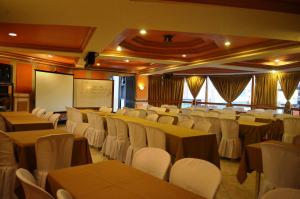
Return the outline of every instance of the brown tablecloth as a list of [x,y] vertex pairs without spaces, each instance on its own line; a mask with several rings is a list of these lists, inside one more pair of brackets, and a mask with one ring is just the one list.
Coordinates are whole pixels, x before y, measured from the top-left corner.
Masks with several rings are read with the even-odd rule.
[[173,162],[179,159],[188,157],[197,158],[203,159],[209,161],[219,167],[220,167],[220,161],[218,152],[218,148],[215,134],[209,134],[198,130],[190,129],[174,125],[162,124],[154,122],[139,118],[130,117],[122,115],[114,115],[113,117],[121,119],[127,122],[133,122],[141,124],[141,125],[155,127],[160,129],[166,133],[166,150],[170,153]]
[[47,179],[46,189],[51,195],[55,196],[58,189],[63,188],[69,191],[75,199],[97,199],[101,198],[114,199],[186,199],[204,199],[204,197],[199,196],[167,182],[154,177],[121,163],[117,161],[105,161],[100,163],[68,168],[49,172]]
[[[36,169],[36,165],[35,142],[39,137],[52,134],[60,134],[67,133],[66,131],[59,129],[50,129],[48,130],[23,131],[17,132],[12,132],[8,134],[14,142],[16,158],[18,162],[18,166],[32,171]],[[72,158],[72,166],[85,164],[92,163],[92,160],[87,140],[83,137],[75,137]]]
[[41,118],[38,117],[30,113],[26,112],[0,112],[0,116],[5,120],[6,124],[6,131],[10,132],[19,131],[33,130],[48,129],[53,129],[53,123],[45,119]]

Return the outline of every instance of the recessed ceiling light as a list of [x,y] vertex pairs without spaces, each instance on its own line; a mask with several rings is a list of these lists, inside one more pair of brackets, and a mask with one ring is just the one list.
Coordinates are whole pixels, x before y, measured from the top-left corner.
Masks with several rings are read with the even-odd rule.
[[48,57],[51,58],[54,56],[49,54]]
[[140,32],[141,35],[146,35],[147,33],[148,32],[144,29],[141,29]]
[[276,70],[272,70],[271,73],[275,74],[277,71]]
[[100,63],[95,64],[98,66],[100,66]]
[[280,61],[280,59],[275,59],[274,62],[279,63]]
[[182,54],[183,59],[184,58],[188,56],[186,54]]
[[119,46],[115,49],[120,52],[121,50],[122,52],[122,47],[120,46]]
[[124,61],[128,63],[129,62],[131,62],[127,59],[125,60]]
[[231,42],[227,41],[223,44],[227,47],[231,45]]
[[18,35],[16,33],[12,32],[8,33],[8,35],[12,37],[16,37]]

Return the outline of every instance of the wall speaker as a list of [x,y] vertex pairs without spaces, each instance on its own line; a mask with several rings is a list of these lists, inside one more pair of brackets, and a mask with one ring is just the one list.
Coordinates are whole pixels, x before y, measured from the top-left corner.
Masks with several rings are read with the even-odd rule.
[[85,67],[92,67],[95,63],[96,58],[99,54],[96,52],[88,52],[84,60],[85,60],[86,64],[85,62]]

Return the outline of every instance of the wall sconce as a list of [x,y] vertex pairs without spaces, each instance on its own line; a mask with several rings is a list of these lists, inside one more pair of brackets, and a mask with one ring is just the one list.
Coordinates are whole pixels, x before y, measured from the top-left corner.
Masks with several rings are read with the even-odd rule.
[[139,84],[138,87],[142,92],[144,89],[144,85],[143,84]]

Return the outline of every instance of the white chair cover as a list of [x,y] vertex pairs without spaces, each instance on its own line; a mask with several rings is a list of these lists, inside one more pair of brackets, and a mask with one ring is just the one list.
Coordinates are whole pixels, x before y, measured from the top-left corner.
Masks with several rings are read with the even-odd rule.
[[159,116],[160,115],[153,113],[155,114],[148,114],[145,119],[150,121],[157,122],[157,120]]
[[141,118],[145,118],[147,115],[147,111],[142,109],[137,109],[135,110],[139,112],[139,113],[138,117]]
[[190,115],[193,116],[203,116],[201,117],[205,116],[206,112],[201,110],[195,110],[191,112]]
[[216,111],[209,111],[208,114],[205,115],[208,117],[215,117],[219,118],[220,112]]
[[219,153],[221,157],[225,157],[235,159],[240,157],[241,153],[241,142],[239,138],[239,123],[235,120],[225,119],[221,119],[220,121],[221,125],[221,129],[222,135],[221,141],[219,147]]
[[45,114],[41,116],[43,118],[48,120],[53,114],[53,112],[46,112]]
[[117,133],[115,121],[114,119],[110,117],[106,117],[107,127],[108,134],[105,139],[103,144],[102,151],[102,152],[105,156],[110,157],[113,152],[113,149],[115,149],[116,141],[117,137]]
[[105,125],[105,119],[95,113],[87,113],[88,121],[88,122],[90,125],[86,132],[86,136],[90,145],[97,148],[101,148],[103,145],[105,138],[106,134]]
[[290,118],[294,117],[290,114],[277,114],[276,113],[275,118],[278,119],[282,120],[286,118]]
[[268,192],[261,197],[261,199],[299,199],[300,197],[300,190],[298,189],[282,188],[278,188]]
[[297,135],[300,135],[300,118],[286,118],[284,119],[283,120],[284,128],[284,132],[283,136],[282,141],[287,143],[291,143],[293,142],[293,138]]
[[281,144],[269,143],[262,143],[261,145],[263,165],[264,176],[264,180],[261,187],[259,196],[261,196],[268,191],[272,189],[282,187],[300,189],[300,147],[293,147]]
[[211,125],[211,126],[208,131],[208,133],[213,134],[217,135],[216,136],[217,144],[219,145],[221,137],[221,131],[220,120],[219,118],[211,117],[207,117],[205,118]]
[[296,135],[293,140],[293,144],[298,145],[300,145],[300,135]]
[[176,185],[201,196],[209,199],[213,199],[218,188],[221,182],[221,172],[216,166],[209,162],[204,160],[191,158],[185,158],[177,161],[174,165],[171,170],[169,182]]
[[164,150],[157,148],[146,147],[139,150],[134,154],[132,162],[132,167],[133,167],[144,172],[156,177],[160,179],[165,179],[167,172],[171,162],[171,158],[169,154],[169,153]]
[[57,192],[57,199],[73,199],[73,198],[69,192],[63,189],[59,189]]
[[34,115],[36,115],[39,109],[42,109],[39,107],[37,107],[33,109],[31,113]]
[[39,117],[44,117],[42,116],[46,113],[46,109],[40,109],[36,112],[36,116]]
[[179,123],[178,121],[177,125],[183,127],[192,129],[191,128],[193,127],[194,123],[195,122],[191,119],[182,119],[184,120],[179,120]]
[[254,122],[255,120],[255,116],[248,114],[240,114],[238,121],[245,121]]
[[12,199],[14,195],[15,183],[15,173],[17,168],[16,161],[14,156],[14,152],[13,143],[9,136],[5,133],[1,131],[0,132],[0,198],[3,199]]
[[24,190],[26,199],[54,199],[52,196],[40,187],[38,186],[36,181],[30,172],[25,169],[21,168],[17,170],[16,173],[17,178],[21,181],[22,186]]
[[194,124],[193,129],[199,130],[204,132],[209,133],[211,127],[211,123],[204,118],[205,117],[197,116],[191,116],[194,121]]
[[179,113],[178,116],[178,122],[185,120],[187,120],[191,119],[190,115],[185,114],[181,113]]
[[104,112],[111,113],[112,112],[112,108],[103,106],[104,107],[100,107],[99,110],[100,112]]
[[126,111],[126,109],[118,109],[116,113],[117,114],[124,115]]
[[173,114],[177,114],[181,111],[177,108],[170,108],[169,111],[169,113]]
[[187,115],[191,114],[192,112],[192,110],[190,109],[181,109],[181,113]]
[[196,106],[194,109],[194,110],[198,110],[206,112],[208,111],[208,108],[204,106],[199,106],[201,107]]
[[157,107],[156,110],[158,112],[166,112],[167,108],[163,107]]
[[57,169],[65,168],[71,166],[72,150],[73,150],[74,136],[71,134],[52,134],[54,135],[49,135],[38,138],[38,139],[35,145],[36,156],[37,166],[37,170],[35,171],[35,175],[38,183],[43,189],[45,186],[46,178],[49,171]]
[[66,107],[67,111],[67,120],[66,127],[68,132],[73,133],[75,128],[78,123],[82,123],[83,122],[83,118],[82,113],[78,110],[74,108],[68,107]]
[[236,120],[236,115],[235,114],[227,113],[223,113],[219,115],[219,118],[222,119],[227,119]]
[[58,128],[57,127],[58,122],[60,117],[60,114],[56,113],[52,115],[51,115],[48,120],[53,123],[54,129]]
[[166,148],[166,137],[165,133],[161,130],[157,128],[146,126],[146,131],[148,147],[159,148],[163,149],[164,151]]
[[170,116],[160,116],[158,119],[158,123],[165,124],[173,124],[174,120],[174,117]]
[[73,135],[76,135],[87,138],[88,140],[87,132],[86,134],[88,127],[89,129],[90,124],[88,123],[77,123],[76,127],[75,128],[73,133],[75,134]]
[[139,117],[140,112],[136,110],[132,110],[128,111],[124,114],[130,117]]
[[111,159],[115,159],[119,160],[123,162],[125,161],[126,157],[127,150],[130,144],[129,142],[128,133],[128,127],[127,123],[122,120],[118,119],[115,119],[117,134],[116,144],[112,154],[110,157]]
[[139,124],[131,122],[128,122],[129,132],[130,145],[128,148],[126,156],[125,164],[130,165],[131,165],[133,156],[134,153],[140,149],[147,146],[146,139],[146,131],[145,127]]

